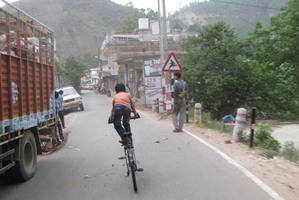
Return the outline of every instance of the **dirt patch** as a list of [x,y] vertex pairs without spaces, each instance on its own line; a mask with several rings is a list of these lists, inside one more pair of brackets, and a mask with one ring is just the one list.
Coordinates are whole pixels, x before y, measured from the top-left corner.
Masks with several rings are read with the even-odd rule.
[[[281,196],[287,200],[299,200],[299,165],[279,157],[273,159],[269,159],[264,156],[259,149],[254,148],[250,148],[246,145],[242,143],[230,143],[231,136],[228,134],[197,126],[191,123],[189,123],[184,125],[184,129],[194,134],[217,148],[233,159],[241,165],[247,169],[257,177],[274,190]],[[166,115],[162,116],[157,114],[153,112],[149,109],[138,107],[139,110],[141,110],[151,117],[161,121],[165,121],[165,123],[171,123],[171,117]]]

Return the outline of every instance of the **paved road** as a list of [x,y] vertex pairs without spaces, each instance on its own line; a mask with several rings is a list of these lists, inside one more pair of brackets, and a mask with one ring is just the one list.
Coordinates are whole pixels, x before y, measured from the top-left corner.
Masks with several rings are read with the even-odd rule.
[[117,159],[123,155],[123,150],[118,142],[119,138],[112,126],[107,124],[107,118],[111,108],[111,98],[101,95],[97,95],[91,92],[87,92],[83,94],[85,110],[71,113],[67,116],[67,125],[70,132],[66,146],[53,154],[38,157],[38,164],[36,173],[33,179],[23,184],[9,185],[0,182],[0,194],[1,200],[51,200],[55,199],[72,200],[116,200],[120,199],[165,200],[197,199],[210,200],[268,200],[272,199],[281,200],[283,199],[253,175],[230,159],[221,152],[188,133],[173,133],[172,128],[168,123],[160,122],[150,118],[141,113],[141,118],[131,122],[138,165],[146,170],[137,174],[138,193],[134,193],[131,178],[125,178],[126,172],[124,161]]
[[289,141],[294,142],[296,148],[297,147],[299,150],[299,124],[291,124],[287,125],[281,125],[277,127],[275,127],[272,133],[272,136],[279,141],[282,145],[282,146],[287,142]]

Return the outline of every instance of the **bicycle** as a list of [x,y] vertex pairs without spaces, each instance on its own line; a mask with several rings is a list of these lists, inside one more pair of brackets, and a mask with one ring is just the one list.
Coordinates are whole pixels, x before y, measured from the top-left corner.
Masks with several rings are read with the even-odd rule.
[[[138,189],[136,179],[136,172],[141,172],[145,170],[142,168],[138,168],[137,166],[137,162],[133,143],[132,134],[131,132],[127,132],[125,133],[124,134],[124,139],[123,143],[125,156],[123,157],[118,158],[120,159],[124,159],[126,160],[127,174],[126,178],[130,176],[130,173],[132,178],[134,191],[137,192]],[[138,113],[136,118],[140,118],[139,114]],[[132,115],[131,118],[132,119],[133,119]]]

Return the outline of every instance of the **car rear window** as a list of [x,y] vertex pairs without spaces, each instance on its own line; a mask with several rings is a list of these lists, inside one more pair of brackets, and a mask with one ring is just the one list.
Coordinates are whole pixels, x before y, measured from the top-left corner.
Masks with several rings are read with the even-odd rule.
[[63,96],[66,96],[71,95],[78,94],[76,90],[73,88],[66,88],[68,89],[63,89]]

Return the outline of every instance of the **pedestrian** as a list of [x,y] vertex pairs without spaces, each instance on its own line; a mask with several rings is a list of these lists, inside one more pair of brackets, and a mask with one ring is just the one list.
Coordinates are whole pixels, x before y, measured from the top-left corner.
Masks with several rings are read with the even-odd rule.
[[63,90],[59,90],[59,94],[58,98],[60,105],[58,112],[58,114],[62,124],[62,127],[65,128],[64,112],[63,109],[64,111],[63,102]]
[[127,93],[126,92],[126,88],[124,84],[122,83],[118,83],[115,87],[116,94],[113,98],[112,105],[112,109],[109,120],[114,123],[114,127],[121,139],[120,143],[124,144],[126,140],[125,141],[124,134],[127,133],[131,133],[130,120],[131,116],[131,112],[133,112],[134,116],[134,120],[137,116],[137,113],[135,107],[135,106],[129,94]]
[[55,119],[59,134],[59,136],[60,140],[58,140],[60,144],[61,141],[64,141],[65,137],[64,139],[64,134],[62,128],[61,121],[60,123],[60,118],[58,113],[60,108],[60,103],[58,99],[59,95],[59,94],[56,90],[55,93],[55,102],[56,110]]
[[174,128],[173,132],[182,132],[184,120],[186,116],[186,106],[187,96],[188,90],[186,82],[185,83],[182,79],[181,81],[181,74],[180,72],[176,72],[175,71],[174,76],[175,81],[173,85],[174,94],[173,98],[174,98],[173,110],[172,115]]

